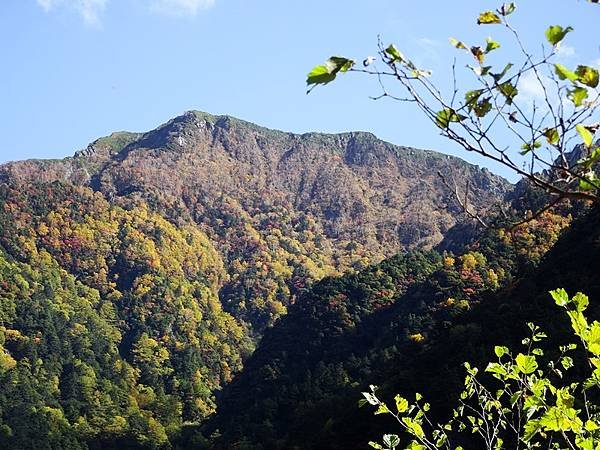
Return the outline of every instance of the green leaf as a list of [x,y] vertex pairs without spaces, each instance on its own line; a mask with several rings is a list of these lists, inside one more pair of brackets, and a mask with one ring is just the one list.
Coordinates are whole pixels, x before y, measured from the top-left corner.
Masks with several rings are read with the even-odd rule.
[[535,356],[530,355],[526,355],[519,353],[515,360],[518,370],[522,373],[527,375],[533,373],[537,369],[538,365]]
[[582,124],[577,124],[576,129],[580,135],[586,147],[589,148],[592,146],[593,142],[593,138],[594,136],[590,130]]
[[500,44],[496,41],[495,41],[490,37],[489,36],[486,40],[486,47],[485,52],[486,54],[496,49],[500,48]]
[[476,116],[481,118],[488,114],[492,108],[492,104],[489,97],[485,98],[480,101],[478,101],[480,97],[484,90],[478,89],[480,90],[472,90],[465,93],[465,104],[469,110],[475,112]]
[[580,82],[585,85],[593,88],[597,87],[599,83],[599,73],[597,69],[587,66],[579,65],[575,72]]
[[494,349],[494,351],[497,357],[500,358],[506,354],[509,353],[509,349],[507,347],[503,346],[495,346]]
[[532,143],[525,143],[521,146],[522,150],[520,153],[521,155],[525,155],[531,151],[539,148],[543,145],[542,144],[539,140],[536,140]]
[[487,97],[476,103],[472,108],[475,113],[477,117],[481,118],[488,114],[491,110],[492,108],[492,104],[490,100],[492,98],[488,97]]
[[524,430],[523,441],[528,442],[540,431],[542,427],[539,421],[540,420],[529,420],[529,421],[525,423]]
[[584,178],[580,179],[579,185],[580,189],[586,191],[590,191],[597,190],[600,183],[600,179],[593,170],[589,170],[588,172],[584,174]]
[[571,81],[577,81],[578,77],[576,73],[569,70],[564,66],[560,64],[556,64],[554,65],[555,69],[555,72],[558,76],[560,80],[563,80],[568,79]]
[[516,86],[515,86],[508,81],[498,85],[496,88],[506,99],[506,103],[510,105],[513,103],[513,99],[518,95],[518,90]]
[[494,12],[492,11],[485,11],[480,14],[478,18],[477,22],[479,25],[486,24],[501,24],[502,22],[501,18]]
[[588,346],[588,350],[595,356],[600,356],[600,322],[594,321],[591,326],[588,334],[586,339]]
[[320,84],[324,85],[334,80],[339,72],[346,72],[354,66],[355,62],[352,60],[342,57],[333,56],[327,60],[324,64],[314,67],[308,75],[306,82],[308,86],[315,86]]
[[578,163],[583,165],[585,168],[589,169],[596,163],[600,160],[600,147],[599,147],[595,149],[594,149],[589,156],[578,161]]
[[398,436],[396,435],[391,434],[387,434],[383,436],[383,443],[389,447],[389,448],[393,449],[399,445],[400,444],[400,440]]
[[511,14],[516,10],[516,6],[515,3],[511,2],[509,3],[505,3],[498,9],[498,13],[503,16],[507,16]]
[[577,86],[574,89],[568,90],[568,97],[574,104],[577,107],[581,106],[588,97],[588,90],[585,88]]
[[579,291],[572,299],[572,301],[575,305],[577,311],[582,312],[588,307],[589,303],[589,299],[587,295],[583,294]]
[[555,290],[550,291],[550,294],[554,300],[556,305],[559,306],[563,307],[569,304],[571,302],[567,293],[563,288],[560,288]]
[[506,368],[502,365],[498,363],[489,363],[485,370],[486,372],[491,373],[497,375],[501,379],[503,379],[507,374]]
[[409,405],[408,400],[396,394],[395,399],[396,406],[398,413],[402,414],[407,411]]
[[567,370],[573,367],[573,361],[572,357],[566,356],[565,356],[560,359],[560,362],[564,369]]
[[375,412],[374,414],[377,415],[382,414],[386,414],[390,413],[390,411],[386,405],[382,403],[383,404],[380,404],[378,408]]
[[385,50],[385,52],[392,60],[392,62],[402,62],[404,61],[404,57],[403,55],[397,48],[394,44],[390,44]]
[[562,26],[558,25],[553,25],[548,28],[545,33],[546,38],[550,44],[554,46],[563,40],[567,33],[574,31],[572,27],[563,28]]
[[495,74],[492,73],[490,74],[495,81],[498,82],[502,79],[513,66],[513,64],[511,63],[507,63],[503,70],[499,73]]
[[454,47],[459,49],[463,49],[467,50],[468,48],[464,42],[458,40],[452,37],[450,37],[449,40],[450,44]]
[[472,67],[474,66],[467,65],[467,67],[473,71],[477,76],[486,76],[490,72],[491,66],[480,66]]
[[408,432],[419,438],[423,438],[424,436],[424,432],[420,424],[416,421],[409,417],[402,417],[402,422],[406,425],[407,429]]
[[451,122],[459,122],[465,119],[466,117],[462,115],[457,114],[453,109],[449,108],[445,108],[438,112],[436,118],[436,124],[441,128],[448,128]]
[[592,432],[597,430],[600,428],[600,424],[597,423],[591,420],[587,420],[585,424],[585,429],[588,431]]
[[558,143],[560,137],[557,129],[555,128],[547,128],[544,132],[544,136],[545,136],[548,143],[552,145],[554,145]]
[[477,101],[483,92],[483,90],[482,89],[479,89],[475,90],[471,90],[466,92],[465,95],[465,101],[466,105],[472,105],[477,102]]
[[582,312],[576,311],[567,311],[567,315],[568,315],[571,321],[572,328],[578,336],[583,336],[583,335],[587,329],[588,325],[587,320]]

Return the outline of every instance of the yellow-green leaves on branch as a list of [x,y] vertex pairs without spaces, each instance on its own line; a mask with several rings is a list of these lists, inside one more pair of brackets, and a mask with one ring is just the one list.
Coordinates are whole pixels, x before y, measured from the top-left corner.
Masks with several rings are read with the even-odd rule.
[[597,69],[588,66],[580,65],[576,69],[575,73],[577,76],[579,82],[587,86],[594,88],[598,86],[599,82],[599,73]]
[[586,147],[588,148],[592,147],[594,134],[585,126],[581,124],[576,125],[576,129],[581,137]]
[[593,191],[597,190],[600,184],[600,180],[593,170],[589,170],[585,175],[585,178],[580,179],[579,186],[581,190],[586,191]]
[[544,132],[544,136],[545,136],[548,143],[552,145],[554,145],[558,143],[560,138],[558,130],[555,128],[547,128]]
[[461,49],[468,50],[468,48],[464,42],[460,41],[455,38],[451,37],[450,39],[449,37],[449,41],[452,46],[458,49]]
[[581,164],[582,164],[583,167],[589,170],[593,166],[599,161],[600,161],[600,147],[598,147],[593,150],[587,158],[582,159],[577,162]]
[[449,127],[450,123],[459,122],[465,119],[466,117],[462,115],[455,113],[457,112],[450,108],[445,108],[437,113],[436,118],[436,123],[440,128],[444,129]]
[[495,74],[494,73],[490,73],[490,74],[497,84],[509,71],[513,66],[513,64],[511,63],[507,63],[503,70],[499,73]]
[[564,80],[567,79],[571,81],[576,81],[578,80],[577,73],[573,72],[568,69],[563,65],[558,63],[554,65],[555,71],[560,80]]
[[538,368],[538,364],[534,355],[526,355],[519,353],[515,360],[517,367],[520,372],[524,374],[530,374],[534,372]]
[[308,93],[315,87],[320,84],[323,85],[333,81],[339,72],[346,72],[352,68],[355,64],[355,61],[343,57],[333,56],[327,60],[324,64],[317,66],[311,70],[307,77],[306,84],[310,87],[307,93]]
[[531,151],[538,149],[542,147],[542,143],[538,140],[534,140],[533,142],[529,143],[524,143],[521,147],[522,151],[520,153],[521,155],[525,155]]
[[512,104],[514,99],[518,94],[518,90],[516,86],[507,81],[497,86],[496,88],[505,98],[508,105]]
[[561,64],[556,63],[554,66],[555,72],[560,80],[568,80],[572,82],[574,88],[567,91],[567,96],[573,103],[577,107],[584,105],[584,101],[588,98],[588,90],[584,86],[595,88],[599,85],[600,78],[598,70],[592,67],[581,65],[578,66],[575,71],[571,71]]
[[451,37],[449,41],[452,46],[458,49],[462,49],[468,51],[473,55],[480,65],[483,65],[485,59],[485,55],[496,49],[500,48],[500,44],[496,41],[489,37],[486,39],[486,43],[485,47],[479,46],[473,46],[469,48],[464,42],[460,41],[455,38]]
[[511,14],[516,10],[516,6],[515,3],[511,2],[510,3],[506,3],[501,6],[497,11],[500,15],[505,16],[507,16]]
[[560,43],[569,32],[573,31],[573,28],[569,26],[565,28],[559,25],[553,25],[548,28],[545,33],[546,38],[551,45],[555,46]]
[[405,60],[403,55],[397,48],[394,44],[390,44],[385,50],[385,54],[390,58],[392,63],[398,62],[402,62]]
[[486,40],[486,47],[485,52],[486,54],[490,52],[499,48],[500,48],[500,44],[496,41],[494,40],[490,37],[489,36]]
[[406,68],[410,69],[412,77],[416,78],[423,77],[428,77],[432,74],[430,70],[423,70],[416,67],[413,62],[407,59],[403,55],[394,44],[390,44],[384,51],[384,55],[388,58],[387,63],[392,64],[400,63]]
[[501,24],[502,22],[501,18],[494,12],[492,11],[485,11],[480,14],[478,18],[477,22],[479,25],[486,24]]
[[491,97],[486,97],[480,100],[483,90],[479,89],[480,90],[476,90],[468,91],[465,95],[465,103],[470,112],[474,112],[477,117],[482,118],[490,112],[492,108]]
[[573,103],[576,107],[583,106],[584,102],[588,97],[588,90],[582,87],[575,87],[574,89],[568,90],[568,97]]
[[396,404],[396,408],[399,414],[400,413],[401,414],[407,411],[409,407],[409,403],[407,399],[404,398],[399,395],[396,395],[394,399]]

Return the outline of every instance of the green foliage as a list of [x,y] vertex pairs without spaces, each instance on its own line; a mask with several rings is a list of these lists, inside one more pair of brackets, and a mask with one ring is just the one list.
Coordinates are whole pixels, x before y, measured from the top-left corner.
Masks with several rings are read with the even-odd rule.
[[578,124],[576,128],[581,137],[583,141],[585,146],[589,148],[592,145],[593,141],[593,135],[584,125],[580,124]]
[[215,411],[214,393],[241,368],[242,356],[252,348],[244,327],[222,310],[217,294],[226,277],[222,261],[204,234],[194,227],[173,225],[140,203],[127,209],[108,204],[104,197],[88,189],[57,185],[42,185],[16,191],[4,186],[0,216],[0,299],[0,425],[7,432],[0,435],[0,448],[43,448],[49,432],[55,448],[86,448],[90,444],[107,448],[168,447],[177,437],[184,422],[198,422]]
[[467,117],[459,115],[452,109],[447,108],[442,110],[437,113],[436,121],[437,125],[441,128],[445,128],[449,127],[450,123],[459,122]]
[[[563,345],[554,352],[557,356],[550,359],[542,366],[541,359],[549,350],[538,347],[548,336],[533,324],[528,324],[532,335],[522,341],[526,352],[515,355],[506,347],[495,347],[496,361],[488,364],[485,371],[495,379],[495,383],[482,381],[477,369],[465,362],[466,374],[463,391],[460,395],[460,404],[453,412],[451,420],[437,425],[428,419],[429,405],[418,395],[413,405],[398,395],[395,399],[397,409],[391,409],[376,396],[376,387],[372,386],[370,392],[362,392],[366,402],[377,407],[375,414],[391,414],[408,438],[407,443],[402,446],[399,436],[384,434],[381,444],[370,442],[371,447],[378,449],[415,448],[435,450],[439,448],[454,449],[466,447],[473,440],[464,436],[474,435],[477,439],[477,448],[494,449],[507,448],[563,448],[587,450],[600,447],[600,408],[595,399],[600,383],[600,322],[594,321],[589,325],[584,313],[589,303],[587,296],[578,293],[571,299],[563,289],[550,292],[556,304],[564,309],[571,322],[573,334],[586,353],[589,364],[580,368],[573,365],[574,358],[569,355],[577,348],[576,344]],[[574,378],[567,376],[569,371],[588,374]]]
[[354,66],[354,61],[342,57],[332,56],[322,65],[316,66],[307,76],[307,86],[322,84],[326,84],[334,80],[339,72],[346,72]]
[[559,25],[553,25],[548,28],[545,33],[546,38],[551,45],[555,46],[561,42],[565,37],[568,33],[573,31],[573,28],[569,26],[565,28]]

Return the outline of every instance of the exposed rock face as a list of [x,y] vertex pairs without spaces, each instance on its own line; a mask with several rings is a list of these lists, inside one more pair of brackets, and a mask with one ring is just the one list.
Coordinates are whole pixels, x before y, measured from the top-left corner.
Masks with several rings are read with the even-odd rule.
[[[58,161],[26,161],[0,166],[0,179],[24,182],[57,180],[91,186],[114,201],[145,201],[175,222],[194,220],[213,238],[228,262],[242,262],[252,258],[265,262],[278,245],[309,258],[312,253],[326,255],[327,260],[317,264],[321,275],[378,260],[405,249],[434,246],[459,219],[460,211],[452,202],[450,194],[437,175],[438,170],[451,179],[469,180],[473,207],[480,212],[501,200],[510,186],[505,180],[459,159],[434,152],[392,145],[364,132],[329,134],[311,133],[300,135],[271,130],[227,116],[214,116],[199,112],[188,112],[145,134],[119,133],[98,140],[71,158]],[[239,305],[237,297],[250,295],[252,287],[231,290],[229,301]],[[281,244],[291,233],[300,244],[312,242],[298,251],[295,243]],[[282,236],[276,236],[277,244],[268,241],[274,228],[280,229]],[[282,292],[283,305],[293,297]],[[249,226],[259,235],[250,236]]]

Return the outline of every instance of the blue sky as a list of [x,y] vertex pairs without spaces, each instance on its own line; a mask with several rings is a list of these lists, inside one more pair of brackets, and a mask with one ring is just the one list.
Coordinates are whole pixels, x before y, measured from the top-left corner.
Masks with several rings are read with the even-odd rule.
[[[334,53],[361,59],[374,53],[378,34],[387,42],[394,42],[421,65],[430,68],[442,85],[448,79],[450,63],[457,52],[448,45],[448,36],[480,42],[495,29],[478,27],[473,22],[480,10],[499,6],[500,2],[481,0],[449,2],[390,0],[310,0],[298,1],[266,0],[0,0],[0,37],[3,63],[0,72],[0,162],[29,158],[54,158],[67,156],[99,137],[119,130],[142,131],[152,129],[186,110],[196,109],[216,114],[229,114],[269,127],[293,132],[366,130],[394,143],[449,152],[481,165],[486,162],[465,154],[444,139],[411,105],[368,99],[379,92],[376,81],[354,74],[306,95],[304,82],[307,71]],[[561,56],[568,63],[598,64],[600,57],[597,38],[587,41],[598,29],[600,8],[580,0],[522,0],[513,22],[524,32],[525,40],[539,45],[548,24],[573,25],[576,29],[565,42]],[[510,59],[510,51],[498,56]],[[490,166],[495,171],[509,176],[497,167]]]

